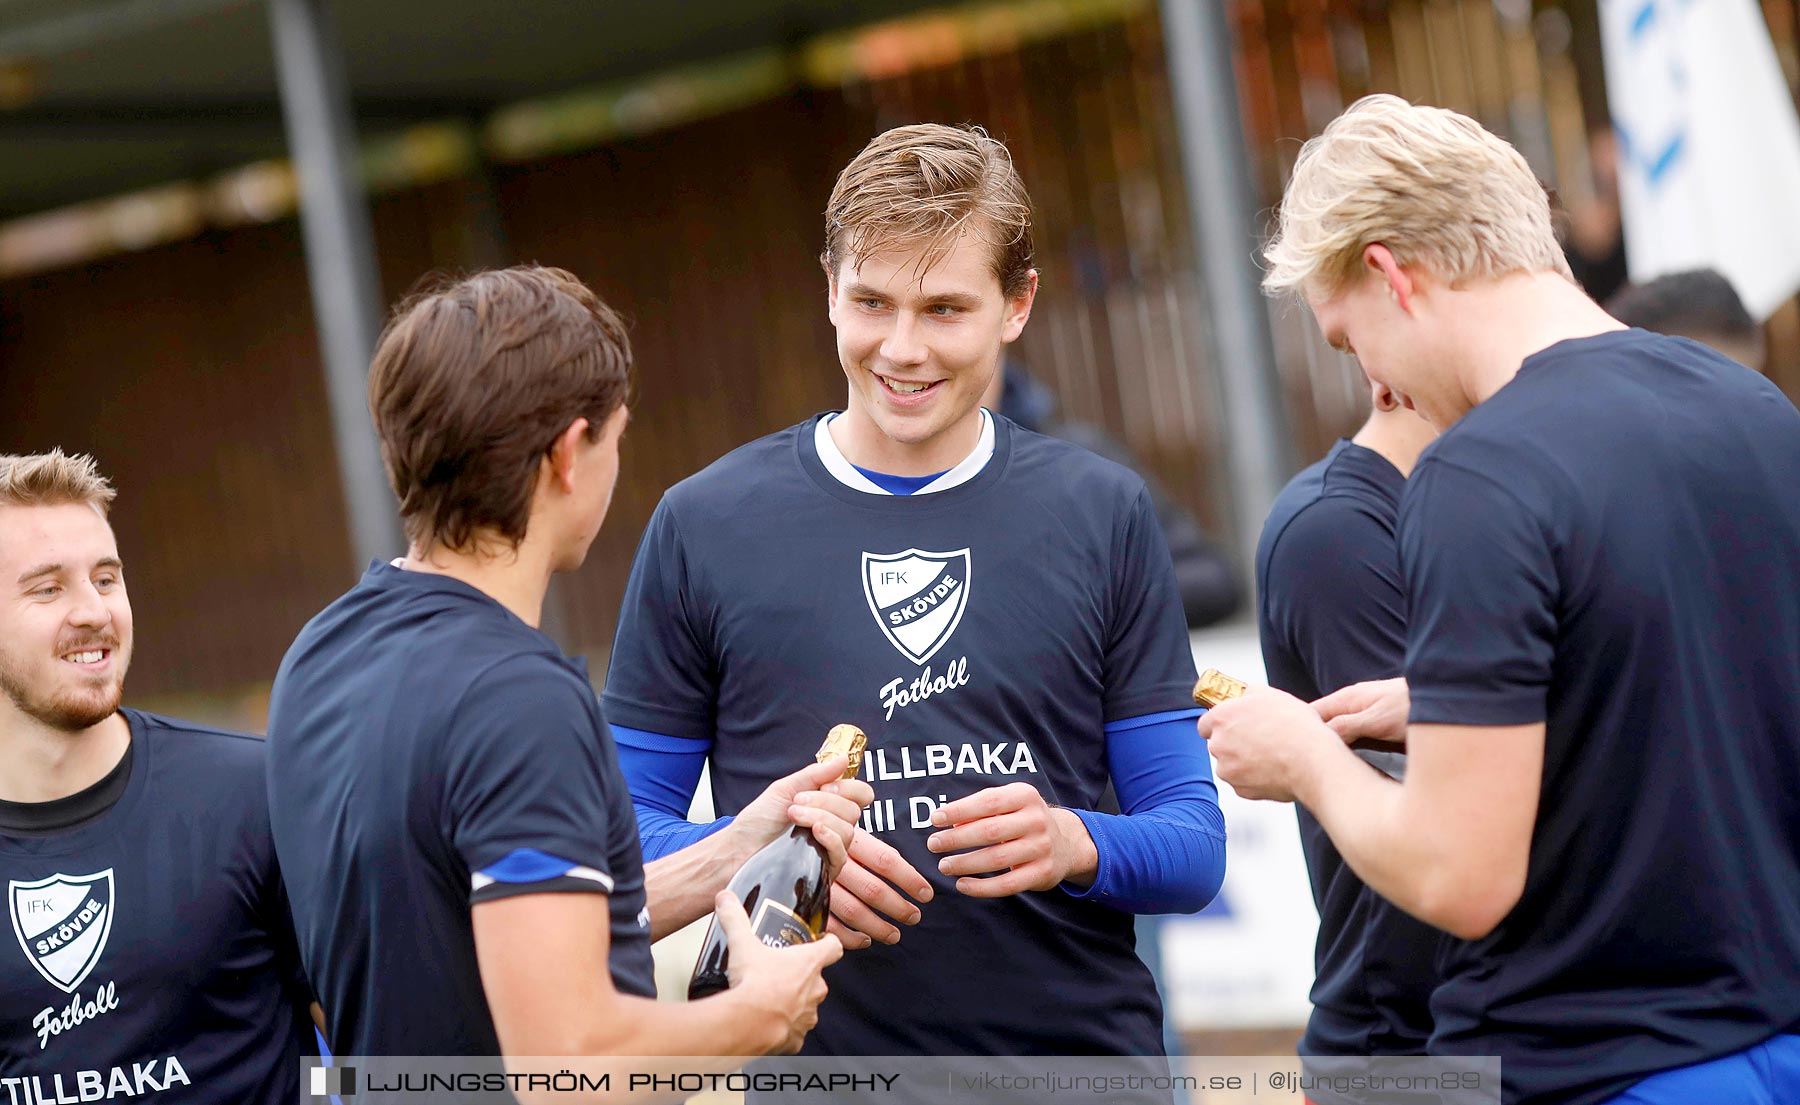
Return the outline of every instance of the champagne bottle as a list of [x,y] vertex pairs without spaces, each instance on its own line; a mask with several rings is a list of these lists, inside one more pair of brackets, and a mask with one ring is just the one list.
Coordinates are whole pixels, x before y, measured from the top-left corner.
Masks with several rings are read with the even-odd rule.
[[1227,676],[1215,669],[1208,668],[1202,673],[1193,690],[1193,697],[1196,704],[1209,709],[1228,699],[1239,697],[1247,692],[1249,686],[1241,681]]
[[[829,911],[830,883],[826,878],[827,851],[808,827],[795,825],[750,857],[729,882],[728,888],[741,902],[749,916],[753,932],[765,944],[778,947],[814,941],[824,932]],[[691,1001],[728,989],[728,940],[716,915],[709,927],[687,992]],[[853,778],[859,770],[867,736],[854,725],[842,724],[833,726],[815,757],[820,763],[840,755],[849,760],[843,778]]]

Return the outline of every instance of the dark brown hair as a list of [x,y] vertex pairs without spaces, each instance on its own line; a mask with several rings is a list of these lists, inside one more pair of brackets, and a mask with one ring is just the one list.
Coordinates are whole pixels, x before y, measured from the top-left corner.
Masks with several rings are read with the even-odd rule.
[[833,279],[846,256],[861,258],[896,249],[921,248],[924,268],[938,262],[965,229],[987,236],[993,249],[992,268],[1007,296],[1023,296],[1029,284],[1033,255],[1030,200],[1006,147],[979,127],[920,124],[894,128],[874,138],[839,174],[826,211],[826,245],[820,261]]
[[627,397],[632,356],[621,318],[569,272],[554,267],[522,266],[454,279],[439,278],[399,303],[381,336],[370,367],[369,402],[385,465],[409,542],[466,551],[477,538],[492,535],[515,547],[524,538],[540,460],[575,419],[587,418],[590,441]]

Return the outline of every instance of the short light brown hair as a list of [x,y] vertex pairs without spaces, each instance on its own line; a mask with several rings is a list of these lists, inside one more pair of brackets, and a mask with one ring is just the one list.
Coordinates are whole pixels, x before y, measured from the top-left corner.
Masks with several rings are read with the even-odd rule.
[[979,127],[918,124],[891,129],[876,137],[840,172],[826,208],[826,238],[821,264],[833,279],[846,258],[860,259],[895,250],[920,249],[923,267],[937,263],[965,230],[987,237],[993,251],[992,266],[1006,296],[1020,297],[1029,287],[1033,256],[1030,200],[1005,145]]
[[67,455],[58,447],[47,453],[24,455],[0,454],[0,506],[27,506],[80,504],[92,506],[105,518],[117,493],[111,484],[99,471],[95,460],[87,454]]
[[489,534],[514,547],[525,537],[540,460],[575,419],[587,418],[590,441],[627,397],[632,357],[621,317],[570,273],[553,267],[523,266],[435,282],[398,304],[380,339],[370,369],[369,400],[385,466],[408,538],[415,545],[463,550]]
[[1402,265],[1419,265],[1453,285],[1516,273],[1554,272],[1573,279],[1553,229],[1548,195],[1519,151],[1469,118],[1445,109],[1412,105],[1395,95],[1364,96],[1303,146],[1280,207],[1277,232],[1266,248],[1265,290],[1276,292],[1303,289],[1329,296],[1345,288],[1358,272],[1363,252],[1371,244],[1384,244]]

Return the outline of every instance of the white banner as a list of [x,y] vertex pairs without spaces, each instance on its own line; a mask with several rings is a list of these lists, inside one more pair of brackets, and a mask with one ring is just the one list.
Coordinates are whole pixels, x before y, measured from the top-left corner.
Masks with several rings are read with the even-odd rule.
[[1757,0],[1602,0],[1600,11],[1608,97],[1620,147],[1620,191],[1630,278],[1639,283],[1673,272],[1711,267],[1732,281],[1751,313],[1762,320],[1800,287],[1800,121]]

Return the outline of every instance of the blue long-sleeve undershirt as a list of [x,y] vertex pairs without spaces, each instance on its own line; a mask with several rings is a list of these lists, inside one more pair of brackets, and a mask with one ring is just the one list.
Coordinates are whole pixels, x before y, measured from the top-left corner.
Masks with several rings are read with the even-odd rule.
[[[1094,841],[1098,862],[1093,883],[1085,889],[1063,884],[1063,891],[1133,913],[1186,913],[1201,909],[1213,899],[1222,883],[1226,859],[1226,832],[1205,744],[1195,732],[1193,719],[1200,711],[1186,710],[1122,720],[1105,726],[1108,766],[1122,814],[1076,810]],[[636,811],[645,862],[657,859],[698,841],[730,823],[730,816],[699,824],[685,819],[712,743],[708,740],[680,738],[615,726],[612,731]]]
[[710,739],[679,738],[615,725],[610,728],[636,813],[643,861],[647,863],[684,848],[727,826],[733,819],[728,816],[706,823],[691,822],[686,819],[712,744]]
[[1190,913],[1204,908],[1218,894],[1226,866],[1226,831],[1206,747],[1193,726],[1199,710],[1187,710],[1123,720],[1105,726],[1108,766],[1122,814],[1072,810],[1084,822],[1095,844],[1098,864],[1093,884],[1085,890],[1063,885],[1075,897],[1091,898],[1133,913]]

